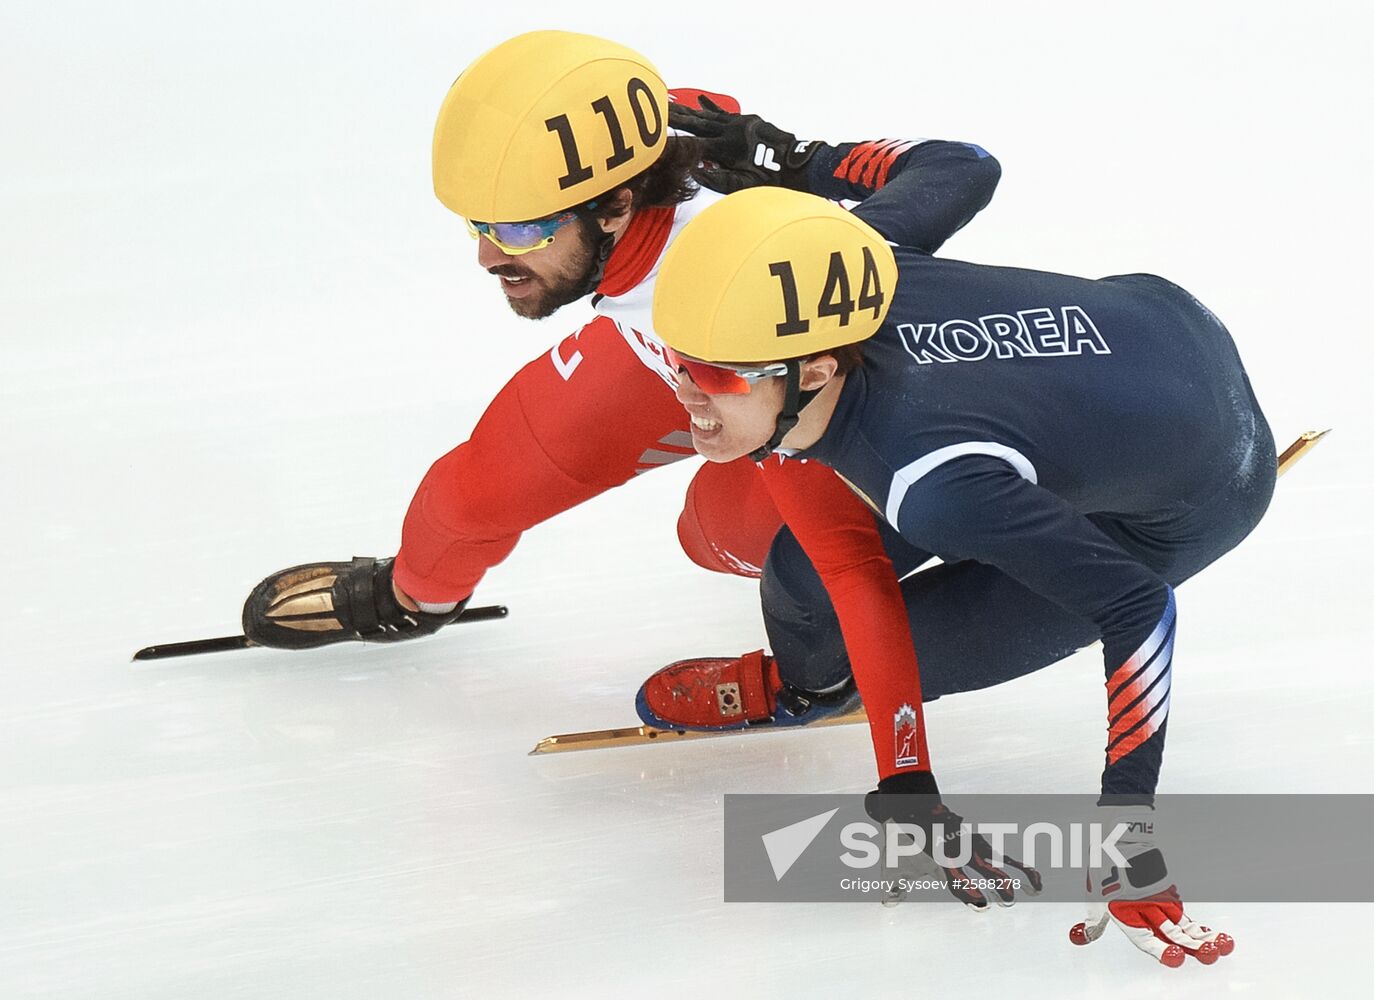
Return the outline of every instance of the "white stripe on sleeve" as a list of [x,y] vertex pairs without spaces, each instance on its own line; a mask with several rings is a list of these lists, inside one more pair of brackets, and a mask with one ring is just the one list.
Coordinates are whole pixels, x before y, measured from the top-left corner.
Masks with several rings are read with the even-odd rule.
[[1021,477],[1032,483],[1037,483],[1037,473],[1032,463],[1019,451],[999,443],[970,441],[944,447],[931,452],[895,472],[890,489],[885,512],[886,518],[893,527],[899,528],[898,519],[902,503],[909,489],[923,477],[941,465],[965,455],[987,455],[1005,461],[1013,467]]

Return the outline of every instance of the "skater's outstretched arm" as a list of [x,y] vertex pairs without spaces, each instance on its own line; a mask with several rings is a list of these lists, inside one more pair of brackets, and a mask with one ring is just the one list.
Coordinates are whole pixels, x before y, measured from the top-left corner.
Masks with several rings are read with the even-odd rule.
[[705,166],[696,176],[711,188],[726,193],[761,185],[779,185],[840,201],[861,202],[854,212],[893,242],[933,253],[989,203],[1002,174],[998,161],[981,147],[971,143],[926,139],[885,139],[831,144],[816,140],[803,141],[756,115],[733,114],[709,104],[709,97],[700,108],[670,107],[670,125],[702,138]]

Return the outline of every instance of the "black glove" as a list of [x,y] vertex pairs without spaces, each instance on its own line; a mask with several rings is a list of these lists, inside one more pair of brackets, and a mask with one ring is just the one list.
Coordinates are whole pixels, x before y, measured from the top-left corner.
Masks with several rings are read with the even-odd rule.
[[346,641],[391,642],[432,634],[458,617],[467,601],[462,601],[451,611],[441,614],[408,611],[396,600],[392,587],[392,559],[379,560],[357,556],[350,562],[326,562],[297,566],[273,574],[257,585],[245,602],[242,619],[244,634],[255,644],[276,648],[305,649]]
[[702,159],[709,165],[694,170],[694,177],[707,186],[723,194],[762,185],[781,186],[804,192],[809,190],[806,180],[806,164],[823,143],[817,142],[799,142],[795,135],[784,131],[757,116],[728,113],[702,95],[700,102],[705,110],[697,110],[673,103],[669,108],[669,126],[698,137],[702,142]]
[[906,772],[883,779],[876,790],[868,793],[865,800],[865,810],[875,821],[908,824],[921,828],[925,835],[925,855],[932,855],[931,847],[938,836],[942,843],[941,853],[946,858],[961,858],[968,847],[964,838],[972,837],[970,860],[958,868],[944,867],[937,858],[933,862],[942,873],[950,894],[974,909],[987,909],[990,899],[1004,906],[1013,905],[1017,891],[1034,896],[1042,888],[1042,879],[1037,871],[1008,856],[1003,857],[1004,866],[1000,868],[992,864],[993,851],[985,838],[978,834],[966,833],[961,826],[965,821],[942,802],[933,775],[928,772]]

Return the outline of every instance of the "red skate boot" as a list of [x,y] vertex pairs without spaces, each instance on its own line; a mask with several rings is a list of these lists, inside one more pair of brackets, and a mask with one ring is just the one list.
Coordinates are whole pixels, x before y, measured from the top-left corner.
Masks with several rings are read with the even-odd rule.
[[645,724],[659,729],[710,731],[742,729],[754,726],[785,726],[804,725],[857,706],[857,693],[851,678],[831,693],[817,694],[796,689],[781,680],[775,660],[759,649],[736,658],[701,658],[678,661],[657,671],[644,682],[636,696],[636,712]]

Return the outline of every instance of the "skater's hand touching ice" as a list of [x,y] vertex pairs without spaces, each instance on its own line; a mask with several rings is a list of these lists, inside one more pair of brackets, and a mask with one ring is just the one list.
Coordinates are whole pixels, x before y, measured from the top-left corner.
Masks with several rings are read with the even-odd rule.
[[1129,864],[1125,871],[1112,865],[1090,872],[1088,887],[1090,895],[1088,919],[1070,929],[1070,941],[1081,946],[1094,942],[1104,933],[1109,922],[1115,924],[1137,948],[1166,966],[1179,967],[1189,955],[1207,966],[1234,951],[1234,941],[1229,935],[1202,925],[1187,916],[1176,886],[1170,881],[1162,853],[1155,843],[1156,823],[1153,809],[1147,805],[1104,810],[1107,831],[1122,823],[1128,827],[1115,846]]
[[[927,771],[903,772],[884,779],[865,799],[865,809],[874,820],[911,826],[909,833],[923,845],[916,860],[924,875],[933,875],[944,882],[952,896],[976,910],[987,910],[990,902],[1003,906],[1013,905],[1018,894],[1031,897],[1041,891],[1041,874],[1013,857],[997,855],[984,837],[973,832],[969,824],[942,802],[933,776]],[[894,891],[884,902],[898,902],[903,895]]]

